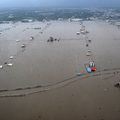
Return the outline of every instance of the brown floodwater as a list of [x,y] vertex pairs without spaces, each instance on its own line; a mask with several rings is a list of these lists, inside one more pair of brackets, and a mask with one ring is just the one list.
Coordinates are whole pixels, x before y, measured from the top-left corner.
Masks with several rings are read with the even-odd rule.
[[[89,31],[89,33],[85,35],[82,34],[78,35],[75,33],[79,32],[82,27],[79,23],[75,22],[59,21],[52,21],[48,23],[37,22],[31,23],[0,24],[2,33],[0,35],[0,65],[3,65],[3,69],[0,69],[0,120],[69,120],[120,120],[120,88],[114,87],[114,84],[118,83],[120,79],[120,53],[119,55],[120,47],[120,30],[115,26],[110,24],[103,21],[84,21],[83,24],[85,26],[85,30]],[[91,73],[87,73],[86,66],[91,61],[95,62],[96,71]],[[58,40],[51,42],[47,42],[50,36]],[[86,56],[88,50],[92,51],[91,52],[91,56]],[[4,63],[10,63],[14,65],[11,67],[8,66]],[[21,48],[22,43],[26,45],[26,48]],[[34,38],[33,40],[29,40],[32,35]],[[81,76],[77,76],[77,73],[81,73]],[[13,56],[13,59],[10,59],[10,56]],[[114,74],[114,72],[118,72],[118,74]],[[40,29],[33,29],[35,28],[42,28]],[[16,42],[17,39],[20,42]],[[88,42],[89,39],[92,42]],[[90,46],[86,46],[87,43]]]

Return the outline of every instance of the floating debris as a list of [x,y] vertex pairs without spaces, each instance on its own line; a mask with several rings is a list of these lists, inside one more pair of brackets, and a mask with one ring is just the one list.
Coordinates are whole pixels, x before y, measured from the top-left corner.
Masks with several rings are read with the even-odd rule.
[[15,41],[17,42],[21,41],[19,40],[19,39]]
[[85,34],[85,31],[81,29],[80,32],[81,34]]
[[86,34],[90,32],[89,31],[85,31]]
[[109,89],[105,88],[104,90],[107,91]]
[[33,28],[36,29],[41,29],[41,27],[35,27],[37,28]]
[[7,64],[7,62],[6,62],[3,64]]
[[118,72],[114,72],[114,74],[118,74]]
[[120,84],[118,83],[114,84],[115,87],[120,87]]
[[86,48],[87,47],[90,45],[86,44]]
[[119,82],[113,85],[116,87],[120,87],[120,79]]
[[10,59],[13,59],[13,56],[11,56]]
[[91,42],[91,40],[89,40],[87,41]]
[[4,68],[2,67],[4,66],[0,65],[0,69]]
[[14,65],[10,63],[6,65],[10,67]]

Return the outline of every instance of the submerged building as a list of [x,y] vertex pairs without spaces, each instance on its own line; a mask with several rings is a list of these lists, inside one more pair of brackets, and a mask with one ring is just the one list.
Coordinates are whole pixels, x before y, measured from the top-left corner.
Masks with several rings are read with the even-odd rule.
[[24,19],[22,20],[20,21],[22,22],[26,22],[24,23],[29,22],[34,22],[34,20],[32,19]]
[[71,18],[67,20],[70,22],[80,22],[84,19],[75,18]]

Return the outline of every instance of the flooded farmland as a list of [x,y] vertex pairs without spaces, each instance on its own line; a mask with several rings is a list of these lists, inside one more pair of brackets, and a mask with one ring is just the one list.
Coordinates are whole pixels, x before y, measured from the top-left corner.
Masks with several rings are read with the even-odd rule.
[[[0,45],[0,63],[3,67],[0,71],[0,119],[9,120],[54,120],[64,120],[68,119],[73,120],[118,120],[120,119],[120,88],[114,87],[114,84],[118,83],[120,79],[120,57],[119,53],[120,49],[120,30],[115,26],[105,22],[101,21],[85,21],[82,23],[77,22],[57,21],[53,21],[49,22],[18,23],[14,24],[1,24]],[[88,67],[89,62],[95,62],[96,71],[88,73],[86,68]],[[83,29],[89,33],[77,35],[76,33]],[[52,42],[46,42],[51,37],[57,39]],[[91,55],[87,56],[87,51],[90,51]],[[77,73],[80,73],[80,76],[77,76]],[[23,43],[26,46],[22,47]],[[32,37],[35,39],[30,39]]]

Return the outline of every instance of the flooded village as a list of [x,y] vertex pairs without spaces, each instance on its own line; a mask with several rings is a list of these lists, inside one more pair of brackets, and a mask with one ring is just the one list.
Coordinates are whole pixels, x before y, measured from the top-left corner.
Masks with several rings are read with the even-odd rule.
[[[0,108],[0,120],[11,120],[62,120],[72,119],[79,120],[119,120],[120,118],[120,65],[120,43],[119,14],[113,9],[108,10],[104,9],[86,9],[81,12],[86,13],[86,17],[76,16],[79,11],[73,16],[74,12],[69,16],[63,18],[59,15],[58,19],[55,14],[63,10],[59,10],[56,12],[50,11],[49,18],[46,18],[44,12],[34,11],[34,12],[44,16],[41,21],[32,17],[21,18],[19,21],[9,20],[15,18],[12,12],[8,15],[9,21],[1,21],[0,28]],[[87,13],[91,15],[88,18]],[[67,14],[68,10],[63,14]],[[53,20],[53,14],[55,15]]]

